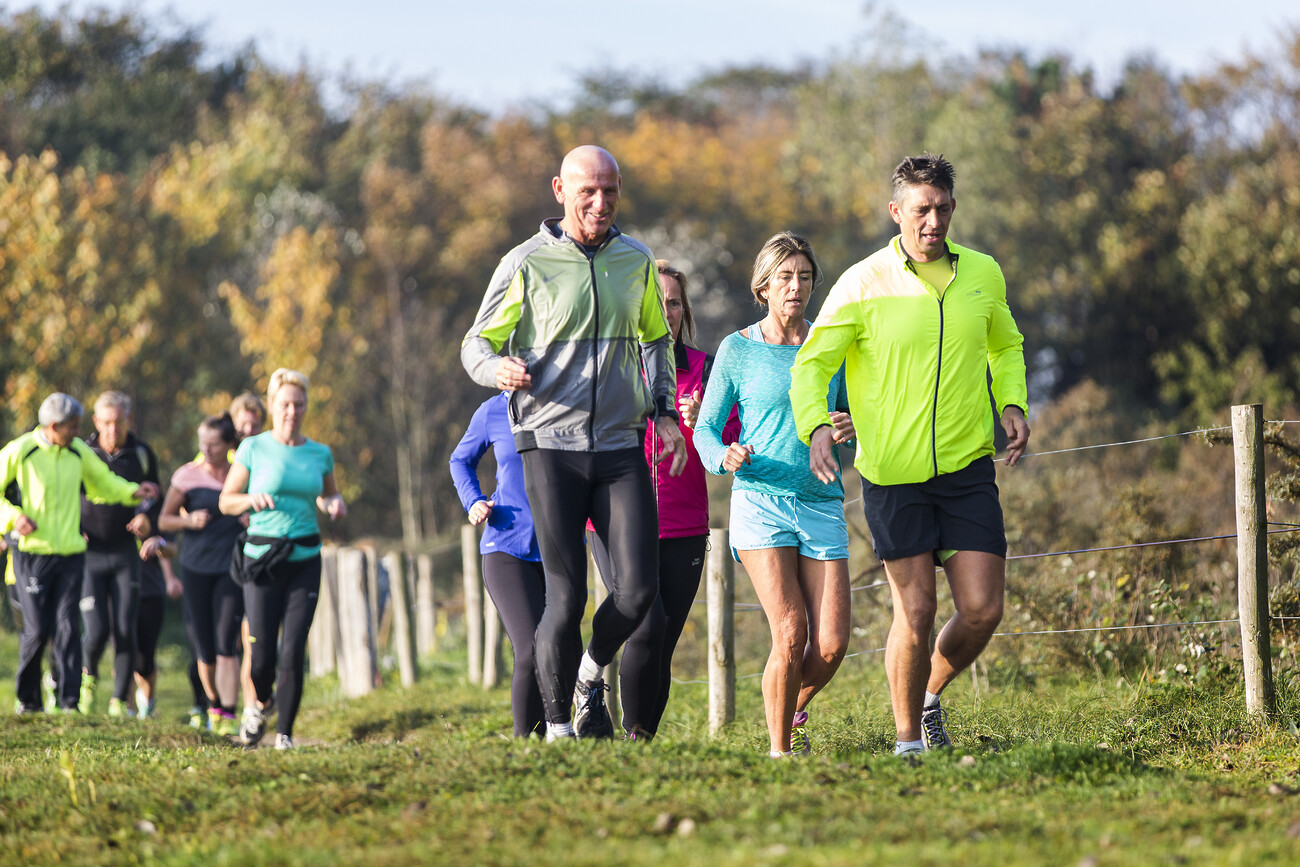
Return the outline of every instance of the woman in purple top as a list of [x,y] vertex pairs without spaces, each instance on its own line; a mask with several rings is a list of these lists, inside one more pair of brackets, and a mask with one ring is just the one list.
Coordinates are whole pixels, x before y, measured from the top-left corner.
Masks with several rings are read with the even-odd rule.
[[[534,664],[534,637],[545,603],[545,578],[524,482],[522,463],[515,447],[508,414],[508,394],[502,393],[486,400],[473,414],[468,429],[450,457],[450,469],[459,497],[473,525],[487,523],[480,544],[484,582],[504,624],[514,652],[511,696],[515,736],[524,737],[545,734],[543,704]],[[489,497],[482,492],[477,475],[477,464],[489,449],[494,450],[497,490]]]

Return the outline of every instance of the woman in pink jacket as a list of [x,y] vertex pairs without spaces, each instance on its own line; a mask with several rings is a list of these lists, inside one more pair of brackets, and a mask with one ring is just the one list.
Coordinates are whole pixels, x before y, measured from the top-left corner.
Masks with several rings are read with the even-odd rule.
[[[686,441],[688,464],[680,476],[671,476],[656,460],[657,436],[649,429],[645,441],[645,451],[655,485],[659,528],[659,598],[624,647],[620,668],[620,688],[625,736],[633,740],[651,740],[655,735],[667,704],[671,683],[671,658],[688,618],[700,583],[708,541],[708,495],[705,471],[693,443],[693,429],[714,357],[687,344],[695,338],[695,328],[687,293],[687,276],[662,258],[656,262],[668,323],[674,337],[679,424]],[[593,558],[602,577],[609,574],[609,557],[594,533],[588,533]],[[739,434],[740,424],[734,412],[723,434],[726,442],[735,442]]]

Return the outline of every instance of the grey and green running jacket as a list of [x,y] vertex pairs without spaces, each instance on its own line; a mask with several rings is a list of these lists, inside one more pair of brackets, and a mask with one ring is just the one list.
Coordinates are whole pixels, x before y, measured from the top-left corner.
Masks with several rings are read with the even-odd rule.
[[647,247],[613,228],[593,255],[561,231],[555,218],[544,221],[537,234],[508,253],[497,267],[476,318],[462,345],[460,358],[475,382],[493,389],[501,351],[524,360],[531,378],[531,388],[511,393],[508,409],[517,451],[539,448],[572,451],[605,451],[641,447],[646,419],[666,415],[675,418],[675,373],[672,348],[653,255]]

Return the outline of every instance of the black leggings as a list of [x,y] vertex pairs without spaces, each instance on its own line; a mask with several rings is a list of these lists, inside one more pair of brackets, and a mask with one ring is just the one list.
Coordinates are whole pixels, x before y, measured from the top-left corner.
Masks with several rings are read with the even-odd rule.
[[111,632],[114,648],[114,678],[113,697],[126,702],[133,683],[140,587],[140,562],[137,549],[132,544],[129,548],[109,552],[87,551],[85,555],[85,569],[81,591],[80,608],[83,625],[82,652],[84,670],[92,677],[98,677],[98,663],[105,650]]
[[[321,578],[321,557],[317,555],[301,561],[288,561],[273,567],[269,581],[262,585],[249,583],[243,586],[244,603],[249,626],[252,655],[251,674],[257,700],[264,704],[271,698],[273,683],[278,706],[277,733],[290,736],[300,703],[304,678],[306,642],[317,604]],[[277,639],[283,626],[279,655],[277,680]]]
[[57,704],[64,709],[76,709],[79,700],[81,669],[81,644],[78,638],[77,602],[84,573],[84,555],[44,555],[16,552],[14,563],[18,596],[23,612],[24,629],[20,640],[16,687],[16,698],[28,711],[42,708],[40,655],[52,637],[54,674],[58,685]]
[[511,694],[514,734],[522,738],[533,732],[543,733],[544,713],[535,666],[535,633],[542,614],[545,598],[545,576],[541,562],[526,561],[501,551],[483,555],[483,571],[484,583],[503,622],[513,650],[513,665]]
[[135,665],[135,672],[146,679],[152,676],[156,669],[156,650],[164,620],[165,596],[149,596],[140,599],[137,623],[137,651]]
[[244,598],[239,587],[227,573],[206,573],[183,569],[184,604],[188,610],[187,624],[193,649],[198,661],[214,666],[217,656],[233,657],[238,654],[241,622],[244,616]]
[[[627,642],[619,668],[624,730],[631,731],[635,724],[652,735],[656,733],[666,707],[671,687],[671,659],[690,613],[700,584],[708,542],[708,535],[659,539],[659,595],[649,611]],[[608,551],[593,534],[589,534],[593,558],[603,582],[610,569]]]
[[588,653],[596,664],[607,665],[650,609],[658,595],[657,511],[650,474],[641,447],[608,452],[571,452],[538,448],[522,452],[525,480],[546,576],[545,608],[536,635],[536,665],[548,723],[561,723],[570,721],[572,699],[581,653],[581,620],[587,599],[585,526],[588,519],[609,550],[612,564],[608,579],[610,594],[594,613]]

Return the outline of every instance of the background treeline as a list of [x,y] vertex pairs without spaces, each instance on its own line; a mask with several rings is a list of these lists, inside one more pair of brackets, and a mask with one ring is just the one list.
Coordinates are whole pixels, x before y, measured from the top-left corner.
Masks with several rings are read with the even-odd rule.
[[[602,74],[579,82],[573,102],[496,115],[416,89],[272,68],[251,49],[221,57],[205,45],[201,32],[163,31],[139,14],[0,13],[0,433],[7,439],[32,425],[40,398],[56,388],[90,399],[102,388],[121,388],[135,396],[137,425],[170,467],[193,454],[195,424],[245,387],[261,391],[275,366],[294,366],[314,378],[309,434],[334,446],[352,511],[346,533],[404,537],[412,545],[444,532],[462,519],[444,463],[474,406],[489,394],[470,382],[459,365],[458,347],[499,256],[558,210],[548,187],[563,152],[581,142],[600,142],[621,160],[625,196],[620,224],[691,274],[702,348],[754,316],[747,287],[752,257],[767,235],[787,227],[812,238],[830,279],[894,234],[886,210],[889,173],[901,155],[926,149],[945,153],[959,169],[954,239],[998,257],[1028,349],[1035,411],[1061,428],[1035,427],[1040,449],[1067,434],[1079,441],[1223,421],[1231,404],[1262,400],[1271,419],[1300,407],[1300,33],[1279,34],[1271,50],[1183,79],[1140,57],[1105,87],[1067,55],[1034,60],[1013,51],[934,63],[897,50],[909,41],[882,23],[880,38],[835,61],[792,71],[755,67],[718,71],[677,89],[631,76]],[[1141,511],[1140,497],[1113,507]]]

